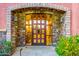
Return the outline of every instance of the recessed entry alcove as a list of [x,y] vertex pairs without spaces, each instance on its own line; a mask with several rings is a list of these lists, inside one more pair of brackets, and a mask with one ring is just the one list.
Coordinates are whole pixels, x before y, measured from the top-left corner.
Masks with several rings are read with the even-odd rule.
[[22,46],[26,45],[25,46],[29,45],[30,46],[37,45],[41,46],[42,45],[48,46],[52,45],[52,44],[57,42],[60,35],[65,35],[69,36],[70,34],[70,11],[66,8],[63,7],[63,9],[61,5],[59,8],[57,4],[57,6],[51,6],[48,4],[41,4],[35,3],[37,4],[33,3],[35,4],[19,4],[15,7],[11,8],[8,9],[8,16],[10,17],[7,17],[7,33],[6,38],[9,40],[11,40],[13,45],[16,46]]

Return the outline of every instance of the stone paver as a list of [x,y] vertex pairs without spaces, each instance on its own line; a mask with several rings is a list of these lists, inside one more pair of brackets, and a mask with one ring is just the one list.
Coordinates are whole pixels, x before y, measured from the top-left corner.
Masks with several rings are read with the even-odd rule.
[[55,47],[53,46],[27,46],[27,49],[26,47],[19,47],[17,48],[15,54],[14,52],[13,56],[20,56],[20,49],[22,48],[22,52],[21,55],[24,56],[57,56],[56,52],[55,51]]

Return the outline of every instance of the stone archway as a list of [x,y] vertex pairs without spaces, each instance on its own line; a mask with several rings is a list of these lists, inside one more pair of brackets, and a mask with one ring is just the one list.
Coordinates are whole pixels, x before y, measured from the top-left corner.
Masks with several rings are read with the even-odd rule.
[[[7,21],[7,25],[6,23],[7,27],[7,33],[6,38],[7,40],[11,40],[11,11],[17,9],[21,8],[34,7],[46,7],[55,9],[60,10],[62,10],[66,12],[64,16],[61,18],[61,22],[63,22],[63,28],[62,32],[60,32],[64,35],[68,35],[67,36],[71,34],[70,31],[70,10],[67,8],[63,7],[60,5],[50,5],[46,3],[46,4],[39,3],[35,3],[29,4],[31,3],[27,4],[29,3],[25,4],[17,4],[16,6],[12,6],[8,8],[7,9],[7,16],[6,17]],[[58,33],[56,29],[53,29],[53,32],[55,30],[57,32],[54,32],[55,34],[53,38],[53,39],[57,39],[57,35]],[[65,21],[63,21],[63,20],[64,20]]]

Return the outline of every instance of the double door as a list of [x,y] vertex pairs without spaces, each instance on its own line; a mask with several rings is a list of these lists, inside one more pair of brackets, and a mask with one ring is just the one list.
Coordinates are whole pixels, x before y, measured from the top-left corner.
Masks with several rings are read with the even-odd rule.
[[46,21],[41,19],[42,20],[32,20],[32,45],[45,45],[46,43]]

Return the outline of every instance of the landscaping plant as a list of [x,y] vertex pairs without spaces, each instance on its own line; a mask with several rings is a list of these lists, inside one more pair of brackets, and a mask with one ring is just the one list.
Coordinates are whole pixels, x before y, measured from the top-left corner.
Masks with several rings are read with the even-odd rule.
[[13,49],[10,41],[4,41],[2,45],[2,48],[0,50],[0,56],[4,56],[9,55],[11,54],[12,50]]
[[77,35],[75,36],[68,36],[70,37],[62,36],[60,37],[58,43],[57,41],[56,51],[59,56],[79,56],[79,36]]

